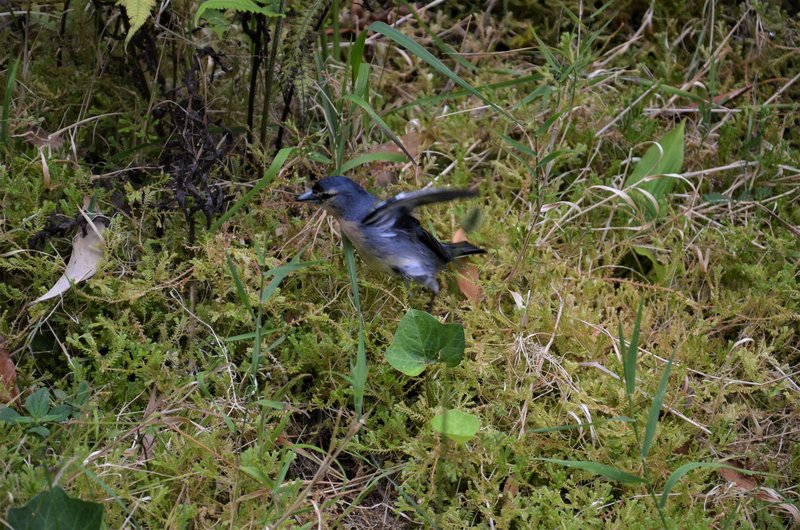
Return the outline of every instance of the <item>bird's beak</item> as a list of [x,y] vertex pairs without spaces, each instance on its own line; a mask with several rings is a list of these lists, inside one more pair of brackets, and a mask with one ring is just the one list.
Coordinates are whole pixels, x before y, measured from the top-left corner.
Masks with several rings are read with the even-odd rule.
[[295,201],[302,202],[319,202],[318,197],[314,194],[313,190],[310,190],[296,197]]

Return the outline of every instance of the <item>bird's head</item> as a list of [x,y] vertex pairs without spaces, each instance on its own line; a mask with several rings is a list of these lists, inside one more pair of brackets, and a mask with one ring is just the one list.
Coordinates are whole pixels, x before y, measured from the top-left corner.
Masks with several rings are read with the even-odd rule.
[[373,196],[357,183],[343,176],[328,176],[316,182],[310,190],[296,197],[298,202],[308,202],[320,205],[337,218],[348,219],[360,218],[369,210],[375,201]]

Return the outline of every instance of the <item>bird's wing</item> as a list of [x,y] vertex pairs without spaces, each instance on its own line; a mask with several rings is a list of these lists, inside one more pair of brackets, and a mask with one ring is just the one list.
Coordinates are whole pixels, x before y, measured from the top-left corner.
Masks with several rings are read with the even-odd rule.
[[413,219],[414,226],[410,227],[416,234],[418,238],[423,244],[429,248],[441,259],[446,263],[451,261],[452,259],[451,255],[442,243],[434,236],[429,232],[423,228],[418,220],[411,216],[406,216],[405,218],[410,225]]
[[400,193],[394,197],[378,203],[366,216],[361,223],[365,225],[381,225],[403,216],[411,213],[417,206],[477,196],[477,192],[471,190],[457,189],[429,189],[410,192]]

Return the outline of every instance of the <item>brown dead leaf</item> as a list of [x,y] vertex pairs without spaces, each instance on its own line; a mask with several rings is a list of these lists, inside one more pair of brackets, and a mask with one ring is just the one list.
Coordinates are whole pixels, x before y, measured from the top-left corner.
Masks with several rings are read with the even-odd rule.
[[763,487],[759,487],[756,481],[752,478],[746,476],[734,469],[720,468],[718,471],[719,476],[747,493],[755,490],[755,497],[768,504],[772,507],[789,515],[793,520],[795,524],[800,524],[800,510],[793,504],[786,501],[778,492],[771,488]]
[[[466,298],[477,304],[483,299],[483,292],[482,288],[479,284],[479,273],[475,265],[468,263],[463,259],[457,261],[458,269],[456,279],[459,289]],[[466,232],[460,227],[454,234],[452,240],[454,243],[467,241]]]
[[736,470],[727,468],[720,468],[718,471],[718,475],[725,480],[746,491],[749,491],[757,487],[755,480],[742,474]]
[[4,338],[0,336],[0,402],[5,403],[13,403],[19,395],[19,390],[16,384],[16,373],[15,366],[6,347],[6,343]]
[[[432,135],[421,132],[417,129],[413,129],[400,137],[401,142],[412,157],[416,160],[419,154],[430,146],[433,142]],[[391,141],[371,147],[366,153],[397,153],[404,154],[398,145]]]
[[[139,462],[146,462],[152,459],[152,449],[155,443],[155,435],[151,433],[140,434],[141,452]],[[152,390],[148,403],[143,414],[142,423],[145,423],[158,409],[161,404],[154,386]]]

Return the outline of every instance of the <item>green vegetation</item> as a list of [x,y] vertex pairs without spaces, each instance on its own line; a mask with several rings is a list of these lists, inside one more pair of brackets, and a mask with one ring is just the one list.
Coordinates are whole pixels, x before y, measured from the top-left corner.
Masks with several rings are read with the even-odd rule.
[[[18,527],[38,513],[85,516],[110,528],[784,528],[800,524],[800,92],[798,15],[775,2],[524,1],[412,4],[384,9],[374,2],[254,0],[70,0],[57,4],[27,0],[0,7],[0,427],[0,524]],[[480,200],[434,205],[418,212],[424,226],[448,241],[458,229],[489,254],[471,259],[478,280],[468,267],[445,274],[432,316],[422,311],[428,294],[365,268],[329,217],[292,201],[314,178],[344,172],[382,197],[428,185],[479,189]]]

